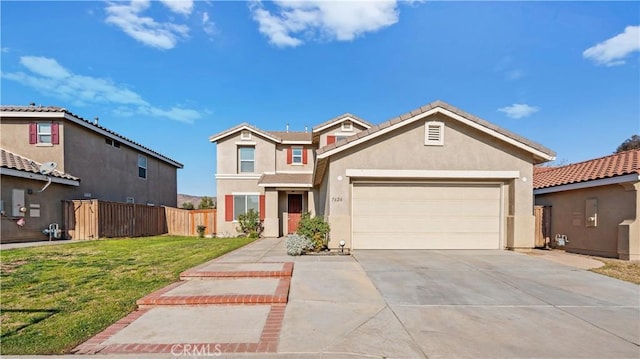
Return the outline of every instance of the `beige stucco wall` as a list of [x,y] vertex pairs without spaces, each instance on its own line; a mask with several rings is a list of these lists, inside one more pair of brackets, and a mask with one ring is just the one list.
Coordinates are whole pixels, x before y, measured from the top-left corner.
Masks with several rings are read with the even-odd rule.
[[259,174],[267,172],[275,172],[276,162],[275,143],[270,140],[253,133],[250,140],[240,140],[241,133],[239,132],[217,141],[217,158],[216,160],[217,168],[216,174],[239,174],[238,161],[238,146],[246,145],[247,146],[255,146],[255,157],[254,172]]
[[[505,246],[514,249],[525,249],[534,247],[534,228],[532,184],[533,158],[528,153],[441,115],[437,115],[413,123],[332,156],[325,179],[329,184],[326,194],[321,186],[318,204],[325,206],[318,211],[328,217],[331,228],[332,247],[336,247],[338,240],[344,239],[350,247],[351,235],[351,180],[345,174],[347,169],[450,170],[520,171],[520,178],[504,182],[505,213],[503,233]],[[445,123],[444,146],[424,146],[424,122],[437,120]],[[342,181],[338,180],[338,176],[342,176]]]
[[[310,173],[313,172],[314,164],[314,152],[310,145],[284,145],[278,144],[275,149],[276,160],[275,163],[277,172],[306,172]],[[303,147],[303,151],[307,151],[307,164],[287,164],[287,150],[292,147]]]
[[320,136],[319,143],[319,147],[327,146],[327,136],[331,135],[338,136],[351,136],[360,132],[364,130],[365,128],[356,123],[352,122],[353,131],[342,131],[342,125],[343,124],[339,123],[333,126],[328,127],[319,132]]
[[[566,234],[569,241],[566,246],[566,250],[571,252],[626,259],[640,259],[640,224],[637,217],[640,204],[638,197],[639,183],[624,186],[618,184],[537,195],[535,199],[536,205],[551,206],[551,235]],[[597,227],[586,227],[586,203],[587,199],[597,199]],[[627,220],[623,228],[619,225]],[[619,243],[619,238],[624,240]]]
[[[105,138],[88,129],[76,125],[68,124],[65,129],[64,155],[67,172],[81,178],[81,185],[77,189],[74,195],[74,199],[83,199],[85,193],[90,193],[92,198],[120,202],[126,202],[127,197],[133,197],[136,203],[162,205],[177,207],[177,171],[176,167],[127,146],[123,143],[119,149],[105,143]],[[147,178],[143,179],[138,176],[138,153],[147,157]]]
[[[65,132],[66,122],[56,119],[19,119],[7,117],[0,118],[0,146],[6,150],[41,163],[53,161],[58,164],[57,169],[63,172],[65,171],[64,154]],[[32,122],[55,122],[59,124],[59,145],[45,144],[29,144],[29,123]]]
[[[226,195],[232,195],[235,193],[241,193],[245,194],[250,193],[254,193],[260,195],[265,193],[264,188],[258,186],[258,178],[254,179],[217,179],[217,235],[222,237],[235,236],[239,234],[237,230],[238,224],[236,221],[225,222],[225,214],[227,210],[225,198]],[[268,201],[266,202],[267,208],[271,208]]]
[[[58,223],[62,228],[62,209],[61,198],[67,198],[75,187],[54,183],[52,183],[44,192],[38,193],[46,182],[27,179],[4,175],[0,177],[0,195],[4,205],[5,215],[0,217],[0,242],[4,243],[25,241],[46,240],[49,238],[41,233],[43,229],[47,228],[50,223]],[[28,209],[24,217],[26,222],[23,227],[19,227],[16,223],[18,218],[12,217],[12,189],[20,189],[25,190],[25,206]],[[40,204],[40,217],[33,217],[29,207],[33,204]],[[33,190],[31,194],[26,193],[29,189]]]

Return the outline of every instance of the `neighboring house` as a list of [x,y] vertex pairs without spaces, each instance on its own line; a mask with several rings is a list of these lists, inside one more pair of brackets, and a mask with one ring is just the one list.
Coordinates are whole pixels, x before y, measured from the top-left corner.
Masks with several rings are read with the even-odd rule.
[[[41,232],[50,223],[62,223],[61,200],[78,199],[98,199],[108,201],[170,206],[175,207],[177,199],[177,169],[182,168],[181,164],[133,141],[101,126],[96,122],[90,122],[60,107],[31,106],[0,106],[0,147],[2,151],[1,176],[2,224],[2,242],[43,239]],[[39,192],[47,182],[46,177],[39,174],[39,166],[47,162],[57,163],[56,171],[51,175],[52,183],[45,191]],[[25,225],[21,227],[13,225],[23,216]],[[27,213],[19,213],[20,206],[27,208]]]
[[313,132],[269,132],[245,123],[211,137],[209,141],[217,143],[217,159],[218,233],[235,234],[238,215],[250,208],[258,210],[264,222],[265,236],[278,236],[293,232],[302,211],[325,217],[331,226],[329,247],[336,248],[342,239],[347,247],[357,249],[497,249],[501,248],[528,249],[534,246],[533,191],[532,187],[533,165],[554,159],[555,152],[440,101],[430,104],[375,126],[351,114],[342,115],[313,128]]
[[628,260],[640,260],[640,194],[640,150],[636,149],[561,167],[536,169],[534,177],[534,192],[536,205],[551,206],[551,234],[567,235],[566,250],[571,252],[617,258]]

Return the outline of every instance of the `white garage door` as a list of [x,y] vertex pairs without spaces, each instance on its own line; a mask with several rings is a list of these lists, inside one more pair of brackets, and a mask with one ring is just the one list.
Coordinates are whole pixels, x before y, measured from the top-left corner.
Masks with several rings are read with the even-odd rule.
[[359,249],[500,249],[500,212],[501,191],[499,185],[421,184],[362,184],[354,183],[352,204],[353,228],[353,248]]

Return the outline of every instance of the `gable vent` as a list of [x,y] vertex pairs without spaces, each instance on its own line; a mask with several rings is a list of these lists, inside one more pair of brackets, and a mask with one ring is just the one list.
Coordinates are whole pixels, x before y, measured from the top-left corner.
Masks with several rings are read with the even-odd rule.
[[425,123],[425,145],[440,146],[444,145],[444,123],[435,121],[430,121]]

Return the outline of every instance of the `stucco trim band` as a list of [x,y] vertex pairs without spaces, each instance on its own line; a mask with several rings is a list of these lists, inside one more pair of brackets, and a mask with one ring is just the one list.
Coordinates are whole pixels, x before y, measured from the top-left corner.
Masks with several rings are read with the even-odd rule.
[[439,178],[462,179],[511,179],[520,177],[520,171],[477,171],[473,170],[469,171],[463,170],[456,171],[448,170],[391,170],[369,169],[347,169],[344,175],[348,177],[367,178]]
[[631,182],[640,181],[640,175],[636,174],[629,174],[627,175],[619,176],[608,178],[568,184],[551,187],[546,188],[534,189],[533,194],[538,195],[557,192],[579,189],[601,186]]

